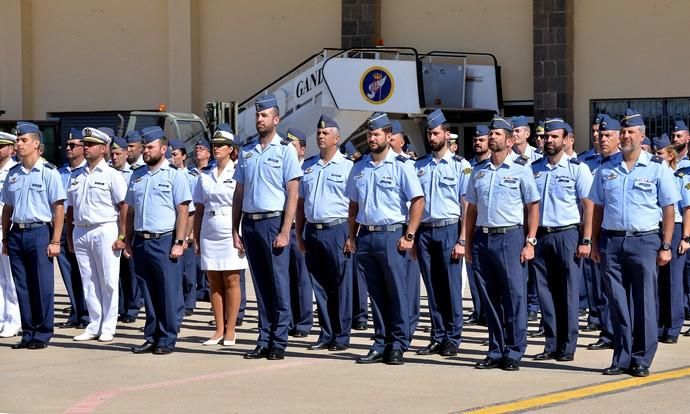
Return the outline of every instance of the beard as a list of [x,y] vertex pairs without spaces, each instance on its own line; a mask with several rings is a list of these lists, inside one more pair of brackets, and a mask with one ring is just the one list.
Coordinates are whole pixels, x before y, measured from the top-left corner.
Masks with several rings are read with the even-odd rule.
[[148,157],[144,157],[144,162],[149,166],[154,166],[158,164],[161,160],[163,158],[164,154],[160,154],[157,156],[149,155]]
[[441,151],[445,146],[446,148],[446,142],[444,141],[437,142],[435,143],[431,141],[429,141],[429,145],[430,149],[434,152],[438,152]]
[[370,152],[374,154],[379,154],[385,151],[388,147],[388,145],[384,144],[382,145],[376,145],[375,147],[369,146]]

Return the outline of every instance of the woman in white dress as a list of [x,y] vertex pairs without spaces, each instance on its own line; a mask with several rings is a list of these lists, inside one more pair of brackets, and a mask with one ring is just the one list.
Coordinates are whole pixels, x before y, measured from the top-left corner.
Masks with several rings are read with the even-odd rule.
[[237,150],[231,130],[227,124],[220,124],[211,141],[213,154],[217,162],[215,166],[202,169],[194,191],[193,200],[195,204],[194,233],[196,254],[201,256],[201,266],[207,273],[211,294],[211,302],[214,314],[216,330],[214,334],[204,345],[220,344],[226,346],[235,345],[235,325],[241,300],[240,285],[240,271],[249,267],[243,251],[239,251],[233,247],[232,226],[232,202],[236,183],[233,179],[234,169],[233,155]]

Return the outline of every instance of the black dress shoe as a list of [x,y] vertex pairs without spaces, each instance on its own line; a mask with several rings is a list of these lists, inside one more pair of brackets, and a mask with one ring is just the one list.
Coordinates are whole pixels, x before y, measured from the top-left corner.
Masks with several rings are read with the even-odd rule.
[[39,350],[44,349],[48,347],[48,344],[44,342],[38,341],[32,341],[28,344],[27,349],[34,350]]
[[690,321],[690,311],[686,311],[684,315],[684,320],[689,321]]
[[146,341],[142,345],[133,347],[131,348],[131,352],[136,354],[153,353],[155,348],[154,344],[150,342]]
[[485,340],[483,340],[481,345],[484,346],[489,346],[490,341],[487,339]]
[[543,352],[534,356],[533,359],[537,361],[542,361],[554,359],[556,358],[556,354],[549,352]]
[[282,360],[284,359],[285,349],[274,348],[272,349],[271,349],[267,357],[268,360]]
[[465,324],[474,325],[472,324],[477,324],[479,320],[476,316],[472,315],[465,319],[464,322]]
[[[236,320],[235,327],[241,327],[243,324],[243,319],[239,319],[239,318]],[[215,321],[214,322],[215,324]]]
[[121,320],[121,322],[127,324],[136,322],[136,317],[128,315],[124,315]]
[[437,354],[441,351],[442,347],[442,344],[438,342],[432,342],[427,345],[427,346],[416,351],[417,356],[418,355],[428,355]]
[[625,370],[621,368],[614,366],[610,366],[602,371],[603,376],[604,375],[621,375],[625,373]]
[[543,337],[545,336],[545,332],[544,329],[540,328],[536,331],[531,331],[526,334],[530,337]]
[[613,349],[613,344],[600,338],[595,342],[588,345],[587,344],[587,349],[592,350],[598,350]]
[[501,368],[505,371],[517,371],[520,369],[520,365],[519,361],[516,360],[511,358],[505,358],[503,361]]
[[356,363],[361,364],[369,364],[383,362],[384,357],[384,353],[372,350],[370,350],[368,354],[365,356],[360,357],[356,359]]
[[340,344],[333,344],[328,348],[330,352],[331,351],[344,351],[348,349],[349,349],[349,347],[348,345]]
[[75,326],[78,329],[85,329],[88,325],[89,324],[88,322],[80,321],[81,322],[77,322]]
[[444,343],[440,352],[440,355],[445,357],[456,356],[458,352],[458,346],[452,343],[448,342]]
[[186,316],[190,316],[193,315],[194,311],[193,309],[185,309],[184,315]]
[[353,330],[362,331],[366,330],[368,326],[366,321],[359,321],[361,322],[356,322],[352,327]]
[[660,339],[659,337],[659,342],[667,344],[676,344],[678,341],[677,337],[676,337],[669,335],[663,335]]
[[244,354],[243,357],[246,359],[260,359],[268,356],[269,352],[268,348],[261,346],[256,346],[254,350],[250,352]]
[[591,323],[589,323],[584,327],[582,329],[583,332],[589,332],[598,331],[602,328],[597,324]]
[[500,365],[500,361],[489,357],[486,357],[485,359],[481,361],[476,363],[475,366],[476,369],[490,369],[499,368],[501,364]]
[[291,330],[289,333],[290,336],[297,338],[303,338],[308,336],[308,333],[304,331],[300,330]]
[[66,314],[71,314],[72,310],[72,306],[69,306],[64,308],[60,311],[63,313]]
[[153,351],[153,354],[156,355],[167,355],[173,353],[173,349],[172,348],[164,347],[155,347]]
[[11,349],[25,349],[29,347],[30,342],[26,341],[21,341],[17,343],[16,343],[11,346]]
[[389,354],[385,361],[386,365],[403,365],[404,363],[403,355],[402,351],[396,350],[392,350]]
[[528,314],[528,321],[537,321],[538,319],[538,315],[536,311],[529,311]]
[[689,329],[682,334],[685,336],[690,336],[690,329]]
[[630,375],[636,377],[645,377],[649,376],[649,372],[648,368],[636,363],[631,366],[629,373]]
[[57,323],[56,322],[55,327],[62,329],[72,328],[76,328],[77,327],[77,323],[73,321],[71,321],[67,320],[69,321]]
[[322,350],[329,349],[329,344],[321,342],[317,342],[317,343],[311,345],[306,348],[309,350]]
[[557,355],[555,359],[558,361],[562,362],[566,362],[573,361],[574,359],[574,354],[572,353],[564,353]]

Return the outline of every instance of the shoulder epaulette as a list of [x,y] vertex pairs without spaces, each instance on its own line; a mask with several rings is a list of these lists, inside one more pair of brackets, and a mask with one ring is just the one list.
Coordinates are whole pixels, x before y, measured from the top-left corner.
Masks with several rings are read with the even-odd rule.
[[133,172],[134,171],[138,169],[144,165],[132,165],[131,164],[130,168]]
[[355,163],[359,162],[360,161],[365,157],[363,156],[361,156],[357,158],[356,159],[352,157],[348,157],[348,159],[349,159]]
[[593,153],[593,154],[589,156],[584,159],[586,161],[588,161],[595,158],[599,156],[599,154],[595,153]]
[[465,159],[461,156],[456,154],[456,155],[453,156],[453,159],[458,162],[461,162]]
[[[195,177],[199,176],[199,172],[195,170],[191,170],[190,169],[189,174]],[[202,169],[202,171],[205,171],[208,166]]]
[[569,162],[577,165],[581,164],[581,161],[574,157],[570,159]]
[[409,159],[408,158],[402,155],[398,155],[397,157],[396,155],[396,160],[403,162],[405,162]]
[[[213,165],[209,164],[201,169],[201,171],[207,172],[212,170],[214,167]],[[195,176],[197,176],[199,175],[197,171],[195,170],[190,170],[190,173]]]
[[255,140],[250,140],[246,142],[242,145],[242,147],[253,146],[255,145]]
[[17,163],[8,170],[11,171],[20,167],[21,167],[22,164],[21,163]]
[[[314,155],[309,157],[305,159],[304,160],[305,164],[308,160],[309,161],[315,158],[319,157],[318,153],[317,155]],[[345,158],[350,158],[346,156]]]
[[45,166],[46,167],[50,169],[57,169],[56,165],[55,165],[51,163],[46,161],[44,164]]
[[651,161],[659,164],[663,163],[663,159],[660,157],[656,155],[655,155],[651,157]]
[[529,161],[529,157],[522,155],[514,160],[515,163],[525,166]]

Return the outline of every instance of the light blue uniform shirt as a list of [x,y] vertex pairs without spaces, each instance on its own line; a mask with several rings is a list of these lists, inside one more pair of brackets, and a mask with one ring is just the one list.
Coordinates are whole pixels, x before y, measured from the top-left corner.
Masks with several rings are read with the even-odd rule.
[[304,199],[304,212],[307,221],[311,223],[327,223],[337,219],[348,217],[349,200],[345,194],[348,178],[353,167],[353,162],[345,157],[340,151],[336,151],[334,157],[328,162],[324,164],[323,160],[317,155],[306,159],[302,165],[303,173],[299,188],[299,197]]
[[690,158],[688,158],[688,154],[687,154],[680,160],[679,161],[677,167],[677,169],[685,168],[686,167],[690,167]]
[[690,207],[690,168],[686,167],[684,168],[679,168],[675,173],[675,177],[678,184],[681,197],[680,201],[677,203],[678,207],[677,212],[682,218],[682,213],[685,208]]
[[65,190],[70,187],[70,183],[71,177],[73,173],[79,174],[87,166],[86,160],[82,160],[82,162],[74,169],[70,168],[69,164],[65,164],[58,169],[63,187]]
[[482,163],[487,161],[487,159],[480,161],[479,161],[474,157],[470,159],[469,158],[469,163],[472,168],[477,167],[475,166],[479,163]]
[[287,195],[287,183],[291,180],[302,177],[302,173],[294,146],[281,144],[282,139],[277,133],[270,143],[262,150],[259,141],[253,141],[245,145],[241,149],[237,168],[233,178],[244,187],[242,211],[248,213],[257,213],[279,211],[283,211]]
[[438,162],[431,153],[415,162],[415,168],[425,196],[425,204],[422,222],[430,222],[439,220],[461,218],[462,214],[461,198],[464,196],[472,169],[468,161],[461,157],[453,155],[449,150]]
[[564,153],[556,165],[550,165],[547,156],[535,162],[531,166],[541,199],[540,208],[540,227],[561,227],[581,223],[581,215],[578,206],[581,200],[589,197],[593,177],[588,167],[583,163],[573,158],[568,158]]
[[122,173],[124,177],[127,184],[130,182],[133,171],[128,163],[124,163],[123,169],[119,170],[116,168],[111,164],[108,164],[114,169]]
[[359,209],[356,219],[357,223],[364,225],[384,225],[402,223],[406,221],[408,211],[407,202],[424,195],[412,163],[407,161],[406,157],[397,155],[389,148],[386,157],[377,165],[372,161],[371,154],[366,155],[354,165],[348,180],[346,193],[352,201],[358,203]]
[[2,196],[3,203],[12,206],[13,210],[11,219],[13,223],[20,223],[25,224],[39,222],[49,223],[52,219],[52,203],[66,199],[66,193],[59,174],[55,166],[40,158],[30,170],[26,170],[21,162],[10,169],[3,185]]
[[661,208],[675,203],[681,198],[674,180],[672,171],[661,159],[643,151],[631,171],[627,170],[621,153],[615,154],[603,162],[595,175],[589,198],[596,204],[604,207],[602,227],[607,230],[628,231],[648,231],[658,229],[661,215]]
[[583,162],[585,161],[592,156],[594,156],[598,155],[593,147],[577,155],[577,159]]
[[510,155],[509,155],[513,161],[522,156],[525,156],[528,162],[528,165],[535,161],[540,160],[544,155],[540,153],[534,147],[527,145],[526,149],[524,154],[518,154],[511,150]]
[[476,166],[472,172],[465,197],[468,202],[477,206],[477,218],[476,225],[484,227],[501,227],[524,224],[524,205],[535,202],[541,199],[530,167],[513,161],[508,155],[500,166],[495,167],[490,159],[486,162]]
[[134,230],[158,233],[163,233],[174,230],[177,214],[176,206],[192,200],[189,184],[183,172],[172,167],[166,159],[157,171],[151,171],[148,166],[141,167],[135,170],[132,175],[125,201],[134,211]]

